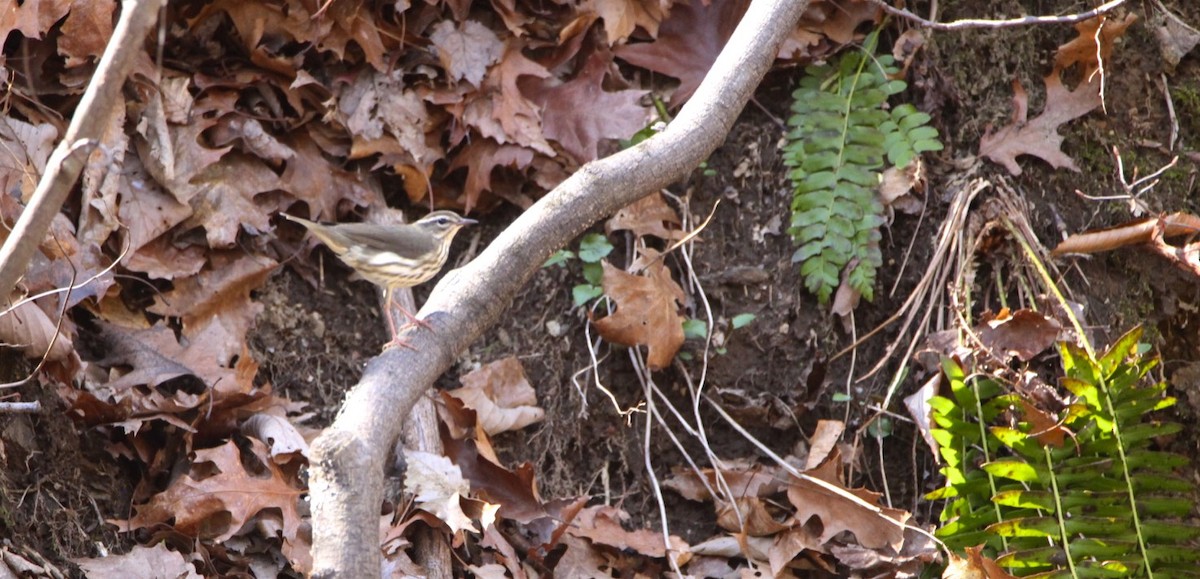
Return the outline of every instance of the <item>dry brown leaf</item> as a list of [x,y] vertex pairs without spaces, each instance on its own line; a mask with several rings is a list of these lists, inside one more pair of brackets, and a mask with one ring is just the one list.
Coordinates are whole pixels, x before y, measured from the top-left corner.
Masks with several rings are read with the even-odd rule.
[[804,551],[825,552],[825,545],[815,533],[805,525],[796,525],[775,536],[773,542],[767,552],[767,558],[773,574],[777,576]]
[[444,452],[458,467],[470,483],[475,496],[491,504],[500,505],[498,517],[525,523],[545,517],[548,513],[538,494],[532,464],[524,463],[513,472],[486,458],[476,442],[468,439],[460,440],[443,437]]
[[[58,331],[56,327],[57,313],[53,317],[42,310],[36,302],[29,301],[0,316],[0,344],[21,350],[26,357],[39,360],[43,355],[50,362],[64,361],[75,355],[73,341],[66,335],[60,334],[54,339]],[[7,309],[7,304],[0,311]],[[55,343],[51,349],[51,341]],[[54,300],[43,300],[50,302]]]
[[[173,528],[186,536],[211,539],[220,542],[233,538],[263,509],[278,509],[283,515],[282,540],[291,542],[296,538],[302,520],[296,506],[303,492],[269,458],[269,453],[263,443],[250,439],[249,458],[231,441],[216,448],[197,450],[189,473],[175,479],[165,491],[155,496],[146,504],[134,506],[136,514],[123,525],[127,531],[173,521]],[[249,473],[241,462],[244,457],[256,461],[264,468],[261,474]]]
[[638,237],[653,236],[666,240],[677,240],[685,235],[679,228],[681,222],[675,210],[668,205],[661,193],[654,193],[638,200],[619,210],[605,224],[605,232],[610,235],[615,231],[628,230]]
[[[784,482],[777,467],[763,465],[754,462],[738,461],[725,461],[725,468],[720,472],[735,497],[767,497],[782,491],[784,487]],[[718,486],[715,472],[711,469],[702,469],[703,476],[708,480],[709,486],[703,485],[693,470],[677,467],[672,474],[663,483],[664,488],[671,490],[692,501],[708,501],[713,498],[707,490]]]
[[1178,16],[1166,8],[1160,1],[1156,0],[1153,4],[1155,9],[1151,12],[1149,28],[1157,40],[1168,69],[1173,70],[1186,55],[1200,43],[1200,32],[1185,22]]
[[0,149],[4,152],[0,157],[0,191],[9,192],[16,190],[21,192],[23,198],[28,198],[36,187],[40,177],[45,171],[46,163],[57,139],[58,133],[54,126],[47,123],[34,125],[15,118],[5,116],[0,118]]
[[984,346],[996,354],[1003,357],[1015,356],[1023,361],[1028,361],[1054,344],[1057,340],[1062,327],[1060,323],[1033,310],[1021,309],[1008,315],[1008,310],[1004,310],[995,318],[983,320],[974,330]]
[[[1004,166],[1013,175],[1020,175],[1022,171],[1016,160],[1017,156],[1027,154],[1040,157],[1053,167],[1080,171],[1073,160],[1060,150],[1064,138],[1056,132],[1059,126],[1084,115],[1102,104],[1100,92],[1102,77],[1095,73],[1098,67],[1095,33],[1104,16],[1077,24],[1078,37],[1060,47],[1056,54],[1056,66],[1044,80],[1046,88],[1046,104],[1042,114],[1028,122],[1028,96],[1018,80],[1014,80],[1013,119],[1011,124],[995,132],[989,130],[980,140],[980,155]],[[1119,22],[1106,24],[1100,34],[1099,54],[1108,62],[1114,43],[1137,18],[1131,14]],[[1061,78],[1064,68],[1080,64],[1082,80],[1073,92],[1065,88]]]
[[611,342],[628,346],[646,345],[648,349],[647,364],[653,370],[663,369],[669,365],[684,342],[684,335],[682,325],[685,320],[678,312],[684,297],[683,289],[671,278],[670,273],[661,260],[656,260],[640,275],[633,275],[620,270],[606,262],[602,262],[603,269],[602,286],[605,294],[616,303],[617,312],[594,322],[601,336]]
[[609,579],[613,578],[612,569],[607,558],[595,547],[588,541],[568,534],[563,537],[562,544],[566,546],[566,550],[554,570],[556,576],[567,577],[577,577],[585,579]]
[[[610,546],[619,550],[630,549],[645,556],[657,558],[666,557],[668,552],[663,543],[663,536],[661,532],[648,529],[641,529],[630,531],[624,529],[621,522],[629,518],[628,514],[614,507],[599,505],[582,509],[567,534],[591,540],[594,543]],[[670,551],[679,566],[685,564],[690,557],[690,549],[686,542],[673,534],[670,538]]]
[[[821,522],[824,528],[820,538],[821,543],[826,543],[835,536],[845,531],[851,532],[860,544],[871,549],[888,548],[898,550],[903,542],[904,530],[901,524],[906,522],[911,515],[905,511],[884,507],[870,508],[807,480],[797,479],[788,488],[788,498],[797,511],[795,517],[802,525],[815,515]],[[881,495],[862,488],[846,489],[840,479],[840,459],[836,453],[818,469],[807,471],[808,475],[839,487],[870,505],[877,505]]]
[[630,89],[617,91],[604,90],[605,77],[615,66],[612,54],[606,51],[596,50],[588,57],[573,80],[557,85],[545,83],[538,93],[543,109],[543,131],[547,138],[555,141],[581,165],[597,158],[601,141],[628,138],[648,123],[647,109],[638,103],[647,91]]
[[967,557],[960,557],[955,553],[951,553],[949,562],[943,574],[942,579],[1016,579],[1006,572],[990,558],[984,557],[981,553],[983,545],[975,547],[966,547]]
[[607,43],[611,46],[619,44],[627,39],[637,26],[653,37],[657,37],[660,24],[672,8],[673,0],[590,0],[590,5],[604,22]]
[[170,577],[176,579],[201,579],[193,564],[187,561],[179,552],[168,549],[165,542],[160,542],[152,547],[135,546],[127,553],[102,557],[74,559],[73,562],[81,568],[89,579],[125,579],[133,577]]
[[85,65],[90,61],[98,61],[100,56],[104,51],[113,32],[113,14],[117,5],[107,2],[96,2],[89,0],[74,0],[70,12],[62,25],[61,36],[58,40],[58,53],[66,57],[65,65],[69,68]]
[[[483,137],[491,138],[500,145],[513,144],[532,149],[545,155],[555,155],[554,148],[547,142],[543,133],[541,108],[522,93],[519,83],[548,78],[551,73],[542,66],[521,53],[521,44],[512,39],[501,58],[484,79],[480,90],[469,93],[461,103],[447,104],[447,110],[463,120],[462,130],[455,133],[450,140],[455,145],[467,136],[465,130],[467,126],[474,126]],[[524,168],[527,161],[518,167]]]
[[939,445],[932,435],[932,409],[929,403],[930,399],[937,394],[941,381],[942,374],[940,372],[935,374],[928,380],[913,394],[904,398],[903,401],[918,430],[929,447],[935,460],[940,463]]
[[672,6],[669,16],[663,21],[653,42],[629,44],[614,49],[616,56],[630,63],[680,80],[680,84],[671,97],[671,105],[677,107],[686,101],[695,91],[729,38],[748,5],[748,0],[715,0],[706,4],[702,2],[677,3]]
[[918,155],[906,168],[890,167],[883,172],[878,192],[885,207],[912,215],[918,214],[923,208],[925,202],[910,193],[914,190],[923,191],[926,177],[923,170],[923,165]]
[[717,523],[721,528],[734,533],[743,533],[750,536],[767,536],[776,534],[790,527],[777,521],[768,510],[765,502],[755,497],[738,497],[731,503],[727,502],[720,505],[717,510]]
[[842,421],[821,419],[818,422],[809,444],[810,449],[803,470],[810,470],[816,468],[825,461],[834,452],[846,426]]
[[430,29],[429,40],[436,49],[436,53],[451,81],[465,80],[476,87],[480,86],[482,81],[490,66],[498,61],[505,50],[504,44],[492,30],[475,20],[467,20],[457,24],[449,20],[441,20]]
[[246,335],[263,305],[251,299],[251,293],[259,288],[278,265],[273,259],[234,250],[208,252],[209,265],[199,274],[175,281],[174,290],[156,296],[155,303],[147,310],[160,315],[182,318],[184,335],[190,337],[198,335],[216,317],[231,330],[234,342],[220,345],[227,355],[239,353]]
[[512,430],[519,430],[544,419],[544,410],[537,406],[536,392],[529,383],[519,360],[514,355],[483,366],[460,378],[463,386],[446,393],[463,401],[466,406],[476,411],[478,422],[489,436]]
[[1077,64],[1082,66],[1081,72],[1084,78],[1089,77],[1099,69],[1102,60],[1106,67],[1110,62],[1115,40],[1123,36],[1127,28],[1137,20],[1137,14],[1130,13],[1119,19],[1104,14],[1075,24],[1075,28],[1078,33],[1076,38],[1059,47],[1055,55],[1055,69],[1061,70]]
[[493,170],[504,167],[523,168],[529,165],[535,154],[529,149],[513,145],[500,145],[490,139],[481,138],[473,141],[457,154],[449,167],[451,171],[465,167],[468,173],[463,189],[463,196],[457,201],[463,205],[465,212],[469,212],[482,204],[483,193],[493,189],[492,176]]
[[1021,155],[1033,155],[1042,159],[1055,168],[1064,168],[1078,172],[1079,168],[1071,158],[1060,150],[1064,139],[1057,131],[1060,125],[1082,116],[1100,106],[1099,77],[1094,77],[1090,83],[1082,83],[1073,91],[1067,90],[1062,84],[1060,73],[1056,70],[1044,79],[1046,87],[1046,107],[1040,116],[1027,121],[1028,107],[1028,96],[1019,81],[1014,80],[1013,119],[1011,124],[995,132],[988,131],[980,140],[980,155],[1002,165],[1013,175],[1020,175],[1023,171],[1015,159]]
[[1200,229],[1200,217],[1187,213],[1177,212],[1155,218],[1147,218],[1135,220],[1111,227],[1091,230],[1069,236],[1051,251],[1052,256],[1070,253],[1094,253],[1116,249],[1130,245],[1148,243],[1154,238],[1156,228],[1161,227],[1161,234],[1163,238],[1185,235],[1195,235]]

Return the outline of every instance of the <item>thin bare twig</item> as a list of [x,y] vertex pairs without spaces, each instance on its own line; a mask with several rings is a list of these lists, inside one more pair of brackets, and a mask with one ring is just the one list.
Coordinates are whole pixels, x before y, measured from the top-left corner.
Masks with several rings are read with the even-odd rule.
[[907,10],[893,7],[884,0],[869,0],[889,14],[910,20],[933,30],[959,30],[973,28],[1001,28],[1048,24],[1072,24],[1092,18],[1121,6],[1127,0],[1111,0],[1089,11],[1061,16],[1028,16],[1002,20],[980,19],[964,19],[946,23],[937,22],[926,19]]
[[111,39],[84,94],[65,134],[53,153],[31,201],[22,213],[0,251],[0,300],[7,300],[37,248],[45,237],[53,218],[59,211],[83,169],[86,156],[77,154],[84,148],[94,147],[102,137],[113,112],[122,106],[121,90],[134,64],[136,55],[143,50],[142,41],[153,27],[161,7],[165,5],[165,0],[126,0]]
[[0,414],[36,414],[41,412],[41,408],[40,401],[33,401],[31,402],[0,402]]

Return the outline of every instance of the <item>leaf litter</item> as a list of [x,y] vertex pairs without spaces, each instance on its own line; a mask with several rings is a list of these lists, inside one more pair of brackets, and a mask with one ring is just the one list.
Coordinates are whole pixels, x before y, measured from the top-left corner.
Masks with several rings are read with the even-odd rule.
[[[647,123],[646,91],[623,62],[679,80],[672,104],[688,99],[746,5],[733,0],[703,4],[596,2],[596,13],[529,14],[526,7],[491,2],[499,18],[475,19],[465,2],[397,7],[398,15],[332,2],[318,19],[301,3],[214,2],[175,19],[168,31],[168,62],[196,62],[186,70],[152,64],[152,53],[143,53],[127,107],[105,145],[119,172],[96,171],[84,180],[79,230],[63,215],[24,281],[28,294],[64,286],[66,273],[85,279],[119,258],[121,279],[103,278],[77,292],[43,378],[59,393],[81,425],[105,436],[108,450],[146,471],[128,520],[116,521],[140,539],[167,530],[197,543],[185,558],[162,546],[138,547],[119,563],[153,558],[183,573],[214,574],[213,560],[245,570],[238,549],[257,539],[279,549],[296,573],[308,566],[301,471],[309,432],[303,406],[275,394],[245,340],[262,308],[255,296],[270,275],[302,248],[274,236],[273,214],[284,209],[331,221],[380,207],[390,186],[412,200],[477,211],[530,200]],[[764,568],[776,574],[840,563],[856,570],[923,558],[898,547],[917,545],[896,526],[910,515],[897,509],[863,510],[880,497],[864,489],[846,489],[863,501],[847,503],[757,461],[729,462],[721,475],[737,496],[715,499],[716,471],[671,476],[664,486],[693,501],[714,501],[714,519],[724,532],[706,543],[731,547],[717,559],[682,539],[627,527],[630,516],[621,506],[584,506],[585,498],[544,500],[529,464],[504,467],[489,437],[533,424],[544,415],[517,360],[508,358],[469,378],[455,395],[471,402],[440,401],[450,430],[446,457],[429,457],[445,492],[384,523],[394,569],[415,570],[403,549],[411,521],[440,525],[459,540],[478,527],[488,534],[476,568],[516,574],[519,558],[560,549],[559,570],[661,574],[671,561],[690,570]],[[651,368],[666,368],[681,349],[686,294],[663,258],[646,248],[628,271],[605,262],[605,290],[617,309],[596,322],[602,336],[614,343],[645,348]],[[31,59],[60,63],[55,90],[77,95],[111,33],[113,3],[52,3],[43,14],[28,2],[14,7],[0,37],[33,39]],[[1084,28],[1078,41],[1059,50],[1044,113],[1029,121],[1025,96],[1015,97],[1014,124],[986,137],[980,152],[1018,174],[1017,156],[1030,153],[1070,169],[1057,129],[1099,105],[1091,75],[1072,92],[1061,85],[1060,67],[1091,67]],[[28,197],[67,111],[40,105],[6,109],[0,143],[15,153],[0,163],[0,183]],[[859,25],[880,18],[870,1],[817,1],[785,50],[792,60],[823,58],[855,38]],[[0,337],[34,359],[44,352],[59,314],[55,302],[43,297],[0,319]],[[681,219],[655,195],[644,207],[628,208],[609,225],[639,238],[679,239]],[[846,462],[831,448],[806,471],[842,489]],[[484,521],[522,525],[542,550],[524,550]],[[1101,54],[1106,60],[1128,21],[1101,34]],[[557,37],[545,37],[538,17],[568,23]],[[21,210],[5,195],[0,214],[10,224]],[[385,183],[363,171],[379,167],[401,178]],[[98,562],[79,560],[80,565],[103,577]]]

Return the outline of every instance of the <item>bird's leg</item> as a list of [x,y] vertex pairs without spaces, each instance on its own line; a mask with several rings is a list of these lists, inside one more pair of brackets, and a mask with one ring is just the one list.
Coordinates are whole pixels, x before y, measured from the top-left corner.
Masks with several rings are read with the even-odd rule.
[[[385,301],[389,304],[394,304],[397,309],[408,319],[410,325],[415,324],[431,331],[433,331],[433,326],[424,320],[418,318],[410,312],[397,300],[395,300],[394,292],[390,288],[386,290],[388,297]],[[389,321],[393,320],[392,319],[389,311]]]
[[385,288],[385,294],[383,311],[384,315],[387,319],[390,331],[391,340],[383,345],[384,350],[395,347],[401,347],[414,349],[408,342],[399,338],[397,329],[391,312],[389,306],[392,302],[393,295],[390,288]]

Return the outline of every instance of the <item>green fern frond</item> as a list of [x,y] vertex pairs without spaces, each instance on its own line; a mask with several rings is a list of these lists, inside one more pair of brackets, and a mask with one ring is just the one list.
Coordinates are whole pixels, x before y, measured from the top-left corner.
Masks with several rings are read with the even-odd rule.
[[872,301],[876,272],[882,261],[879,245],[884,208],[876,192],[885,163],[904,168],[921,152],[941,150],[936,129],[929,126],[930,117],[907,104],[887,110],[887,98],[905,90],[906,82],[892,79],[900,73],[890,55],[872,55],[878,33],[869,36],[862,51],[853,51],[841,57],[836,63],[809,67],[795,91],[784,156],[794,192],[789,233],[798,247],[791,260],[800,265],[806,288],[826,304],[838,284],[843,269],[853,264],[847,276],[850,286]]
[[1062,446],[1055,446],[1031,425],[1036,408],[1017,394],[1006,394],[998,381],[983,377],[967,377],[953,361],[943,363],[951,396],[932,398],[933,437],[939,444],[948,484],[926,498],[947,500],[938,534],[953,550],[983,544],[998,563],[1017,575],[1080,577],[1168,577],[1195,576],[1200,554],[1195,546],[1200,530],[1192,521],[1194,484],[1174,471],[1189,464],[1184,456],[1152,449],[1154,439],[1180,430],[1180,424],[1150,420],[1147,414],[1173,405],[1175,400],[1165,394],[1166,385],[1145,380],[1158,361],[1143,358],[1136,352],[1141,332],[1135,329],[1124,336],[1096,361],[1070,344],[1061,348],[1065,376],[1060,383],[1075,396],[1054,427],[1060,430]]

